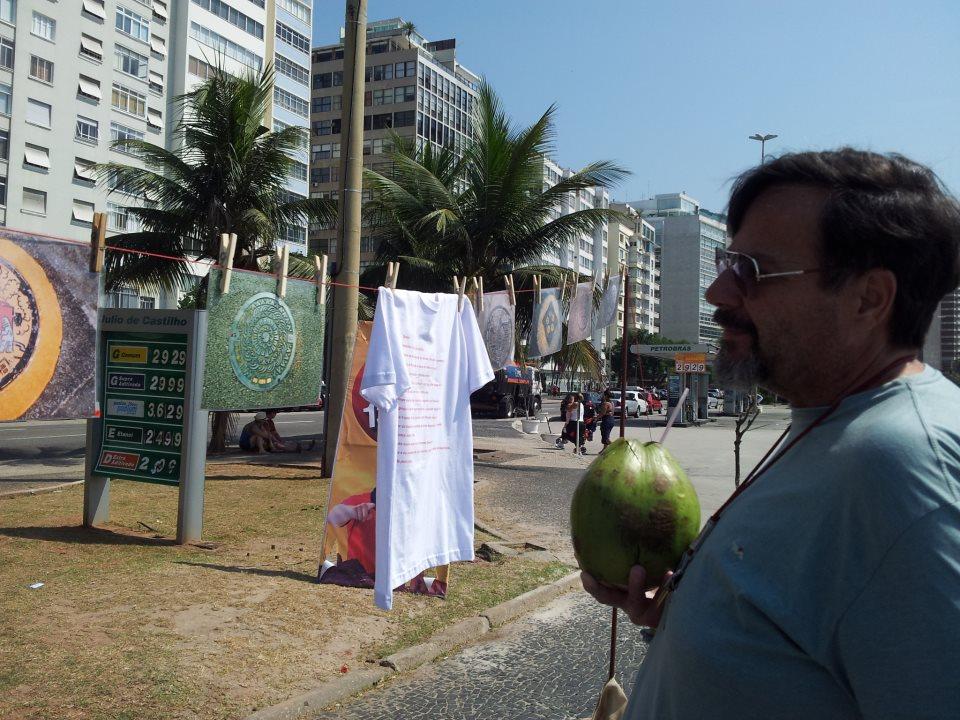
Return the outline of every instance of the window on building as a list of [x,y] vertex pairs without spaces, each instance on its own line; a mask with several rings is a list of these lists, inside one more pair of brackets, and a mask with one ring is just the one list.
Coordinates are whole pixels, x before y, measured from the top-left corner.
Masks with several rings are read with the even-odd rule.
[[192,0],[192,2],[240,29],[259,39],[264,39],[264,29],[263,25],[221,0]]
[[277,104],[287,110],[305,118],[309,116],[309,105],[307,101],[275,85],[274,90],[274,99]]
[[143,42],[148,43],[150,34],[149,29],[149,20],[138,14],[118,4],[115,17],[115,25],[116,29]]
[[104,0],[82,0],[82,13],[86,13],[102,22],[106,20],[107,15]]
[[315,121],[312,126],[314,135],[320,136],[334,134],[339,134],[341,131],[341,119],[334,119],[332,120]]
[[155,35],[151,35],[149,44],[150,44],[152,54],[156,56],[160,59],[164,58],[166,54],[166,42],[162,37]]
[[376,130],[379,129],[386,129],[392,127],[392,121],[393,117],[391,113],[383,113],[383,114],[372,115],[372,129]]
[[24,187],[22,197],[22,210],[27,213],[44,215],[46,214],[47,192]]
[[32,12],[32,21],[31,34],[45,39],[51,41],[55,41],[56,31],[56,21],[53,19],[36,11]]
[[41,57],[35,55],[31,55],[29,77],[47,83],[53,83],[54,71],[54,63]]
[[371,141],[372,147],[372,154],[376,155],[388,153],[392,150],[392,142],[388,137],[383,139],[375,139]]
[[12,103],[12,89],[10,85],[4,84],[0,84],[0,114],[6,115],[10,115]]
[[88,35],[81,34],[80,56],[99,63],[103,61],[103,50],[101,41]]
[[114,82],[112,89],[112,95],[111,104],[113,108],[136,116],[142,118],[146,118],[146,96],[132,89]]
[[7,184],[7,179],[4,177],[0,179],[0,206],[6,206]]
[[414,125],[416,116],[416,110],[409,110],[407,111],[397,112],[393,114],[393,127],[406,127]]
[[411,85],[394,88],[394,94],[393,103],[413,102],[416,98],[416,86]]
[[76,140],[97,144],[99,137],[99,130],[98,121],[93,119],[82,116],[77,116],[75,135]]
[[314,90],[328,88],[332,87],[332,73],[318,73],[314,75],[312,86]]
[[312,149],[312,161],[331,159],[340,157],[340,143],[325,143],[327,144],[314,145]]
[[9,154],[9,130],[0,130],[0,159],[4,160],[8,160]]
[[[139,308],[141,299],[138,291],[134,289],[126,287],[120,287],[109,294],[107,298],[108,306],[112,308]],[[113,218],[111,214],[109,221],[112,222]]]
[[261,71],[264,59],[243,47],[196,23],[191,22],[190,29],[190,37],[213,48],[219,52],[240,62],[252,68],[257,72]]
[[291,164],[290,175],[292,178],[303,181],[307,181],[308,175],[308,166],[304,163],[294,160]]
[[164,79],[163,75],[150,69],[148,72],[148,78],[149,88],[153,93],[162,94],[164,87]]
[[96,175],[94,171],[95,163],[91,161],[77,157],[75,161],[73,177],[74,181],[79,181],[85,183],[96,183]]
[[46,128],[51,128],[51,105],[28,97],[27,103],[26,122]]
[[290,78],[303,85],[309,87],[309,70],[301,65],[287,58],[279,53],[275,53],[275,67],[278,73]]
[[120,45],[115,45],[114,56],[115,54],[115,68],[119,71],[142,80],[146,80],[148,71],[148,57]]
[[305,53],[310,54],[310,39],[294,30],[281,22],[276,21],[276,35],[280,40]]
[[0,38],[0,67],[9,70],[13,70],[14,62],[14,52],[15,46],[13,41],[6,38]]
[[127,207],[107,201],[108,229],[123,232],[137,232],[140,228],[139,223],[136,217],[132,215]]
[[80,75],[78,79],[78,96],[85,99],[93,100],[99,102],[102,98],[101,90],[99,81],[88,76]]
[[188,61],[188,69],[189,73],[202,79],[207,79],[215,74],[215,68],[204,61],[192,56],[189,56]]
[[[157,19],[161,23],[167,23],[169,13],[166,2],[162,0],[153,0],[152,7],[153,13],[153,17]],[[261,3],[260,7],[264,7]]]
[[310,179],[312,184],[319,184],[333,182],[338,182],[339,178],[339,168],[335,167],[315,167],[311,169],[311,175]]
[[16,16],[16,0],[0,0],[0,20],[11,24],[15,24]]
[[30,144],[25,144],[24,155],[24,163],[29,169],[46,171],[50,169],[50,164],[49,149],[44,147]]
[[307,25],[311,25],[311,12],[310,5],[299,0],[277,0],[277,5],[291,14],[302,22]]
[[114,145],[113,149],[124,153],[137,155],[137,151],[134,149],[125,145],[124,142],[131,140],[143,140],[145,136],[144,132],[131,128],[115,122],[111,122],[111,141]]
[[404,62],[399,62],[395,64],[394,71],[394,78],[414,77],[416,72],[416,65],[415,61],[408,61]]
[[86,224],[92,224],[94,215],[95,207],[93,203],[80,200],[74,198],[73,203],[71,221]]

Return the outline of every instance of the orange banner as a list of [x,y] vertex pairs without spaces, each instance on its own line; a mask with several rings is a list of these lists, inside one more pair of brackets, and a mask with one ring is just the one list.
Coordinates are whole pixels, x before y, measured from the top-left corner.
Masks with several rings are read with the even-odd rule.
[[[374,406],[359,394],[372,327],[372,322],[361,322],[358,327],[351,371],[343,413],[327,507],[328,511],[322,545],[324,562],[321,568],[321,581],[358,587],[372,587],[375,572],[377,431],[377,414]],[[399,589],[445,596],[449,566],[442,566],[425,578],[422,574]]]

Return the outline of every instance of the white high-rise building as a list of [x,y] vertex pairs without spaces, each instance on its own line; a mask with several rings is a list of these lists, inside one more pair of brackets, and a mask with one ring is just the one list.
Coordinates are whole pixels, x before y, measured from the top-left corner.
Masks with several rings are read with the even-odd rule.
[[48,0],[0,0],[0,205],[0,221],[10,228],[79,240],[89,240],[94,211],[107,211],[110,231],[132,230],[134,220],[120,208],[125,203],[98,183],[91,169],[95,163],[115,161],[138,165],[138,157],[110,148],[111,140],[132,136],[163,144],[169,91],[166,80],[170,29],[166,2],[155,1],[75,0],[60,2]]
[[[269,62],[276,67],[274,103],[264,124],[276,128],[293,125],[308,128],[310,84],[311,1],[297,0],[0,0],[0,223],[15,229],[78,240],[88,240],[95,210],[108,213],[108,233],[136,231],[136,219],[121,208],[136,204],[136,198],[108,192],[91,171],[92,165],[111,161],[139,165],[138,157],[111,147],[112,139],[132,137],[171,147],[172,99],[200,84],[217,61],[233,72],[259,71]],[[308,196],[306,143],[286,188],[297,197]],[[176,298],[141,298],[133,288],[112,298],[115,305],[175,304]],[[306,226],[285,228],[284,237],[293,252],[306,252]]]
[[[274,98],[269,118],[263,120],[275,130],[293,125],[304,128],[304,144],[302,152],[295,158],[295,173],[288,179],[287,188],[292,197],[306,198],[308,194],[308,166],[307,133],[309,125],[312,0],[176,0],[171,18],[172,45],[169,70],[172,98],[187,92],[203,81],[218,62],[227,70],[239,74],[252,72],[258,74],[266,64],[273,63],[275,79]],[[307,225],[286,226],[282,237],[292,252],[307,253]]]

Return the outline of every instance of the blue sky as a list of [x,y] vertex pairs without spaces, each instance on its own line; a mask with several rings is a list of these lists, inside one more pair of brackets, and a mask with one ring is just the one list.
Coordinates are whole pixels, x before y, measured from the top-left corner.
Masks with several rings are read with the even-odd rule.
[[[781,136],[767,144],[768,154],[851,145],[883,152],[897,151],[932,167],[955,195],[960,193],[960,2],[928,0],[797,0],[690,0],[683,2],[636,0],[368,0],[370,20],[399,16],[414,22],[422,35],[432,40],[456,37],[460,62],[491,81],[516,123],[529,124],[554,102],[557,106],[554,160],[574,169],[592,160],[613,159],[634,173],[610,194],[620,200],[684,190],[715,211],[725,207],[731,177],[759,160],[759,144],[746,138],[757,131]],[[343,0],[315,0],[314,45],[334,43],[343,22]]]

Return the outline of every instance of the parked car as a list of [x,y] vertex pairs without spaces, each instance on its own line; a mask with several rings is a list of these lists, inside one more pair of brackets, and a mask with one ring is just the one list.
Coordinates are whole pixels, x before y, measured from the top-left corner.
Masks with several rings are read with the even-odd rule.
[[[626,390],[626,413],[638,418],[642,415],[648,413],[648,405],[646,400],[640,397],[640,392],[633,390]],[[621,414],[621,394],[619,390],[612,390],[611,393],[613,404],[613,410],[615,416]]]

